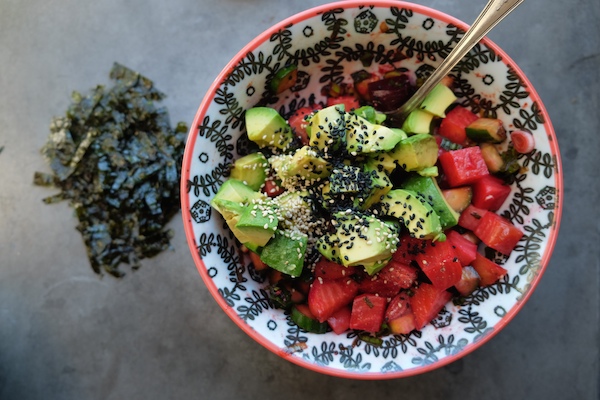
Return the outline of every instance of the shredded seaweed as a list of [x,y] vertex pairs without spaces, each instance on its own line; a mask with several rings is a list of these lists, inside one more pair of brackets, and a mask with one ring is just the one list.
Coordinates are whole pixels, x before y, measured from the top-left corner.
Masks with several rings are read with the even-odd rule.
[[33,184],[58,188],[60,192],[43,200],[47,205],[68,199],[78,219],[77,230],[81,233],[92,269],[99,274],[106,272],[116,277],[125,275],[119,267],[121,263],[129,264],[134,269],[140,268],[140,259],[151,257],[169,248],[173,232],[165,226],[180,209],[179,183],[187,126],[182,121],[172,129],[167,108],[158,105],[166,96],[156,89],[151,80],[116,62],[110,72],[111,87],[97,85],[87,96],[75,91],[65,116],[52,118],[49,137],[41,152],[50,165],[52,173],[35,172]]

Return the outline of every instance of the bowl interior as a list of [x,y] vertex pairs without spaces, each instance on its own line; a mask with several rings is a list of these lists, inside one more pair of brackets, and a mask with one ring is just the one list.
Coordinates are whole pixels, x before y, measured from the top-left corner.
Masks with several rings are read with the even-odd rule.
[[[326,374],[363,379],[386,379],[421,373],[451,362],[480,346],[501,329],[521,308],[541,278],[554,246],[560,220],[562,176],[556,138],[544,107],[528,80],[511,59],[489,40],[477,45],[453,72],[459,103],[479,113],[502,119],[508,130],[525,129],[533,133],[537,146],[532,153],[520,156],[521,171],[512,182],[512,193],[499,212],[526,233],[509,258],[484,247],[479,250],[507,268],[509,274],[495,285],[478,289],[460,306],[449,303],[434,321],[419,332],[385,337],[380,347],[361,341],[353,331],[344,335],[307,333],[296,327],[282,311],[274,308],[269,300],[265,279],[242,254],[220,215],[211,210],[209,202],[227,176],[228,166],[236,158],[249,152],[252,146],[244,137],[244,110],[259,104],[274,107],[285,117],[309,103],[325,101],[321,91],[327,85],[350,81],[350,74],[362,69],[373,71],[391,66],[407,71],[415,79],[426,78],[462,36],[466,25],[458,20],[428,8],[398,1],[376,1],[367,6],[353,0],[314,8],[281,22],[252,41],[232,59],[210,89],[200,106],[191,129],[184,159],[182,182],[182,208],[187,239],[199,272],[217,302],[239,327],[265,347],[295,363]],[[297,64],[299,73],[295,86],[280,95],[273,94],[268,87],[274,73],[286,64]]]

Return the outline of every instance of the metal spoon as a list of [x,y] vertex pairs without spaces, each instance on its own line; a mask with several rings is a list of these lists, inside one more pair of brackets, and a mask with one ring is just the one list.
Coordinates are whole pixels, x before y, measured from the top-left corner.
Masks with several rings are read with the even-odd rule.
[[472,25],[466,32],[456,46],[423,84],[408,101],[396,110],[390,111],[386,113],[397,123],[402,123],[406,118],[410,112],[418,108],[426,96],[454,67],[485,35],[520,4],[525,0],[489,0],[486,6],[479,15]]

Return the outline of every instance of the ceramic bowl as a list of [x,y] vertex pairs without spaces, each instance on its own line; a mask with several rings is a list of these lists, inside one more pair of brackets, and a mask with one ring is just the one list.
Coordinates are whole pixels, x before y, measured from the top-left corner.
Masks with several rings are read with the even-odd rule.
[[[229,164],[247,151],[244,121],[244,112],[258,103],[276,108],[285,117],[312,101],[323,102],[322,87],[350,79],[350,74],[361,69],[375,70],[390,63],[425,78],[457,42],[467,27],[465,23],[438,11],[407,2],[374,0],[370,2],[346,1],[324,5],[302,12],[276,24],[250,42],[223,69],[201,102],[190,131],[182,169],[182,207],[186,236],[198,271],[212,295],[228,316],[245,332],[263,346],[287,360],[320,373],[355,379],[382,379],[404,377],[426,372],[448,364],[480,347],[500,331],[522,308],[539,282],[548,264],[557,235],[561,214],[562,174],[556,138],[545,108],[528,79],[514,62],[495,44],[485,38],[453,71],[459,103],[477,112],[502,119],[508,130],[525,129],[533,133],[536,144],[534,151],[519,158],[522,169],[512,184],[512,192],[499,212],[523,230],[524,236],[508,258],[485,248],[479,248],[509,271],[508,275],[492,286],[478,289],[460,306],[448,303],[437,318],[420,331],[384,337],[380,346],[361,341],[353,331],[343,335],[307,333],[295,326],[284,312],[273,307],[266,292],[267,283],[241,252],[220,215],[210,208],[209,202],[227,176]],[[275,96],[268,88],[275,72],[290,62],[298,65],[298,79],[292,88]],[[392,54],[401,52],[407,59],[394,62]]]

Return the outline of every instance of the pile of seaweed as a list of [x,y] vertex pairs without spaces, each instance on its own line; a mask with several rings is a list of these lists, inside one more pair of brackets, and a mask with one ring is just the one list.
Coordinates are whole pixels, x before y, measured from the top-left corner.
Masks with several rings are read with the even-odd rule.
[[172,129],[167,108],[158,105],[166,96],[156,89],[151,80],[116,62],[110,72],[111,88],[99,84],[85,96],[75,91],[65,116],[52,118],[48,140],[41,151],[54,173],[35,172],[34,184],[60,188],[59,193],[44,199],[47,204],[68,200],[78,219],[77,229],[81,232],[92,268],[98,274],[105,272],[117,277],[125,275],[119,268],[120,263],[130,264],[134,269],[139,268],[141,259],[153,256],[169,248],[173,232],[165,226],[180,209],[179,184],[187,127],[182,121]]

